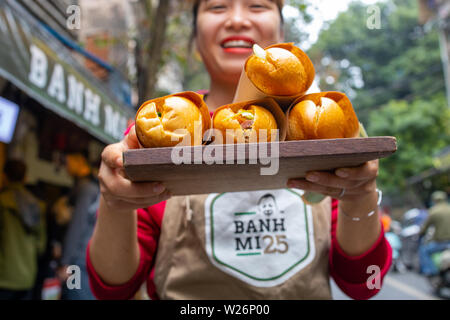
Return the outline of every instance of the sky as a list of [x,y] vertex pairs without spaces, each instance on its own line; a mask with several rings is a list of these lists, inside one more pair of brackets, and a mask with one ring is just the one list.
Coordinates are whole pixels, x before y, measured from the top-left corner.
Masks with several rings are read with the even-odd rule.
[[[309,41],[304,43],[300,44],[300,47],[305,50],[309,48],[317,39],[320,30],[324,22],[334,20],[340,12],[346,11],[350,3],[355,0],[313,0],[312,2],[314,8],[310,8],[310,13],[313,17],[313,21],[306,27],[306,30],[309,33],[310,37]],[[298,15],[297,10],[288,6],[284,9],[283,14],[285,17],[289,17]],[[374,4],[378,2],[383,2],[386,0],[360,0],[360,2],[367,4]],[[301,26],[304,28],[306,26]]]

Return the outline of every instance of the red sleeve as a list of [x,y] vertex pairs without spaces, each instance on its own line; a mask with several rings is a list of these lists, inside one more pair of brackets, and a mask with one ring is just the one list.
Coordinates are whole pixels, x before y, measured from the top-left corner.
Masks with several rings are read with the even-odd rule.
[[[111,286],[106,284],[99,276],[92,265],[89,254],[89,243],[87,249],[86,258],[86,262],[90,285],[92,292],[97,299],[108,300],[122,300],[131,299],[140,287],[144,281],[148,279],[153,263],[153,258],[156,252],[160,233],[161,224],[166,202],[164,201],[146,209],[137,209],[138,220],[137,233],[140,252],[140,259],[138,268],[135,274],[127,283],[117,286]],[[150,294],[154,293],[154,290],[151,290]]]
[[[374,296],[380,291],[384,276],[386,275],[391,265],[392,259],[392,250],[384,235],[383,227],[378,239],[368,251],[358,256],[348,256],[340,247],[336,238],[336,233],[338,213],[338,200],[333,199],[332,204],[331,246],[329,258],[330,273],[341,290],[353,299],[368,299]],[[379,279],[380,287],[371,289],[367,284],[368,279],[376,274],[373,272],[368,271],[368,267],[372,265],[380,267]],[[376,280],[368,282],[375,285]]]

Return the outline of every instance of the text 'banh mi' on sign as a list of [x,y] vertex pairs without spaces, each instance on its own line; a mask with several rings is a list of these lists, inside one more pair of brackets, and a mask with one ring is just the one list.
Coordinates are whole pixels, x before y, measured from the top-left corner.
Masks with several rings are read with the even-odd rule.
[[116,110],[109,104],[103,104],[102,97],[80,80],[82,78],[76,76],[76,72],[71,73],[67,70],[71,67],[64,66],[56,60],[52,69],[50,61],[45,51],[34,44],[30,44],[30,50],[31,58],[28,79],[30,83],[42,90],[45,90],[49,97],[53,99],[59,105],[65,107],[65,111],[69,112],[76,117],[82,119],[89,125],[98,128],[108,135],[116,139],[120,139],[127,126],[127,117]]

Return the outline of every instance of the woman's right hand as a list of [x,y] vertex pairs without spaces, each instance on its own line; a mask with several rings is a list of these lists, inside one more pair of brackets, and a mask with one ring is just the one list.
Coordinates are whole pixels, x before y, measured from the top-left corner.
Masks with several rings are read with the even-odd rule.
[[103,202],[111,211],[132,211],[139,208],[144,208],[153,205],[170,198],[171,196],[170,192],[159,182],[131,182],[125,175],[123,165],[123,152],[130,149],[138,149],[139,145],[134,124],[122,141],[107,146],[102,153],[102,160],[98,176],[100,184],[100,190]]

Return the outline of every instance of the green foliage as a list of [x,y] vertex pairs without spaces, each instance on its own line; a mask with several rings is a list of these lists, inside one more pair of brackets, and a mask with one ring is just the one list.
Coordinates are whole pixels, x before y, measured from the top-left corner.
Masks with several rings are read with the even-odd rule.
[[392,195],[400,196],[406,188],[406,179],[419,173],[433,166],[432,160],[436,152],[450,144],[450,110],[447,106],[446,98],[442,93],[431,99],[420,99],[410,102],[403,100],[393,100],[375,112],[371,112],[368,130],[370,136],[395,136],[397,140],[398,151],[393,155],[385,159],[380,160],[380,170],[378,182],[385,191]]
[[[381,29],[368,29],[367,20],[370,16],[367,10],[368,6],[355,2],[320,34],[318,42],[312,47],[309,53],[315,62],[320,64],[322,57],[328,57],[338,65],[335,71],[338,75],[337,83],[330,85],[325,82],[323,76],[320,85],[323,90],[339,89],[350,94],[356,110],[362,121],[366,122],[369,112],[393,99],[401,99],[405,98],[409,100],[422,97],[430,97],[439,92],[443,92],[445,87],[439,48],[437,30],[425,34],[418,22],[417,0],[395,0],[377,4],[381,13]],[[363,87],[353,80],[355,68],[360,70],[363,82]],[[346,68],[340,68],[338,63],[346,58],[351,64]]]
[[[375,4],[380,8],[381,18],[381,29],[371,29],[367,27],[367,21],[370,16],[367,5],[357,2],[352,3],[347,11],[340,14],[338,18],[321,31],[318,41],[308,52],[315,64],[321,81],[320,86],[323,91],[332,90],[343,91],[349,95],[359,118],[365,125],[370,136],[396,136],[399,150],[393,155],[385,159],[381,159],[378,183],[387,194],[398,199],[403,197],[407,188],[407,179],[433,167],[432,158],[435,153],[450,144],[450,113],[445,96],[445,86],[441,61],[437,29],[426,32],[418,23],[418,8],[416,0],[392,0]],[[331,77],[336,81],[325,81]]]
[[169,19],[169,23],[166,42],[166,49],[164,52],[164,63],[176,65],[179,71],[181,84],[182,84],[183,90],[196,91],[209,88],[209,77],[203,64],[200,55],[196,52],[195,47],[194,40],[192,36],[192,16],[190,11],[185,8],[181,8],[177,11],[172,13]]

